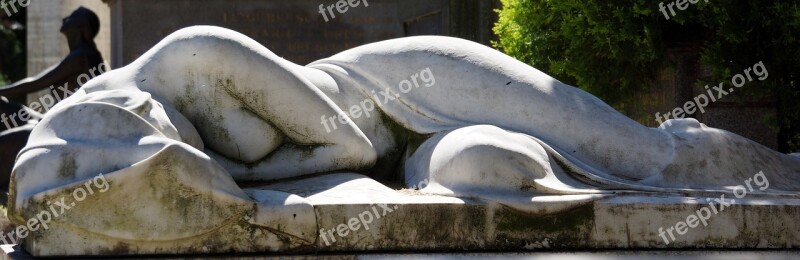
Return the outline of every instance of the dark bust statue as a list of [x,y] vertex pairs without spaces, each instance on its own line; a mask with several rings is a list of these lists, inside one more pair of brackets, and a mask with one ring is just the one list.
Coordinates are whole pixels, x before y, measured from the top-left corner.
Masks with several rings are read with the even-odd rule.
[[[99,20],[96,14],[87,8],[81,7],[64,19],[60,31],[67,39],[70,52],[60,63],[49,68],[35,76],[24,79],[8,86],[0,87],[0,188],[6,187],[17,154],[26,144],[31,128],[42,116],[33,110],[42,107],[45,111],[56,102],[65,98],[89,79],[98,75],[105,71],[103,59],[94,42],[95,37],[99,31]],[[33,105],[29,108],[22,105],[27,94],[50,88],[49,97],[43,97],[37,105]]]

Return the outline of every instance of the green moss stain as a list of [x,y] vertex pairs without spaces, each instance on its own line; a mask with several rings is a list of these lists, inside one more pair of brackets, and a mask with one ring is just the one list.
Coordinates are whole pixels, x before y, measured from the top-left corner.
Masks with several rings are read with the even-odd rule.
[[[377,247],[390,249],[395,248],[440,248],[466,250],[483,248],[483,242],[486,231],[485,209],[478,206],[450,207],[433,207],[429,205],[401,204],[395,211],[384,216],[380,226],[373,227],[391,231],[386,233],[386,238],[375,242]],[[360,236],[358,232],[349,236],[336,239],[344,239],[343,243],[347,244],[347,239],[358,240]],[[388,207],[394,207],[390,203]]]
[[[533,242],[539,240],[548,239],[552,247],[567,247],[582,246],[587,244],[590,238],[590,233],[594,225],[594,204],[589,204],[556,214],[544,215],[529,214],[508,208],[503,208],[498,210],[495,215],[496,231],[498,238],[504,238],[512,241],[516,240],[520,249],[528,242]],[[512,239],[516,237],[521,239]]]
[[60,155],[61,164],[58,170],[58,175],[64,180],[70,180],[74,179],[78,166],[74,157],[68,150]]

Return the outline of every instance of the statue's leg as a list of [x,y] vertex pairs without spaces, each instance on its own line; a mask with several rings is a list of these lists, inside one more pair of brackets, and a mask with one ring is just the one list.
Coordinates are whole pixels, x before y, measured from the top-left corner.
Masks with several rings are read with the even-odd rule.
[[423,143],[405,163],[406,184],[411,187],[421,188],[422,192],[463,197],[477,197],[496,201],[521,210],[544,213],[565,209],[604,196],[602,191],[597,190],[572,177],[564,171],[540,144],[528,135],[507,131],[494,126],[484,125],[477,125],[440,133]]

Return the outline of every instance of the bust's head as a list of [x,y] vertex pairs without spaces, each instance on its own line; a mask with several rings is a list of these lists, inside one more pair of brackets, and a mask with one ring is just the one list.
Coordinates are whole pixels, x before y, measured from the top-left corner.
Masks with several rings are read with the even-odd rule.
[[74,11],[74,12],[64,19],[60,30],[68,39],[77,38],[83,38],[84,41],[89,42],[93,42],[94,37],[99,33],[99,18],[94,12],[84,7],[80,7]]

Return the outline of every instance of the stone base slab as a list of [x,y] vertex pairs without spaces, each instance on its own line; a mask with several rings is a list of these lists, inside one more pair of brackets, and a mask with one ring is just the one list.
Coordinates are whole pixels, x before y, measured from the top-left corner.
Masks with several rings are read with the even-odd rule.
[[[723,207],[716,200],[719,196],[699,197],[687,197],[627,192],[596,200],[559,213],[547,215],[525,213],[492,201],[422,194],[414,190],[394,190],[361,175],[344,173],[334,174],[246,189],[264,189],[288,192],[305,198],[313,205],[319,231],[313,244],[282,253],[300,254],[369,252],[516,251],[570,250],[655,249],[792,249],[800,248],[800,225],[796,220],[800,215],[800,200],[789,196],[779,199],[743,198]],[[136,255],[148,252],[109,251],[106,255]],[[160,254],[170,254],[169,248],[160,248]],[[558,196],[567,200],[574,195]],[[42,236],[59,236],[45,232]],[[543,203],[532,199],[531,204]],[[239,252],[244,253],[268,253],[264,252]]]
[[[729,205],[719,205],[719,196],[697,197],[662,196],[638,193],[626,193],[595,201],[558,214],[538,215],[524,213],[495,202],[489,201],[418,194],[411,190],[393,191],[376,182],[353,175],[331,175],[265,187],[290,192],[297,187],[316,187],[298,195],[308,198],[314,206],[321,234],[313,251],[345,251],[494,250],[643,249],[725,249],[800,248],[800,225],[796,220],[800,215],[800,199],[736,199]],[[363,224],[369,220],[369,215],[374,216],[366,229]],[[325,183],[329,184],[305,185],[309,183]],[[726,204],[731,198],[725,197]]]

